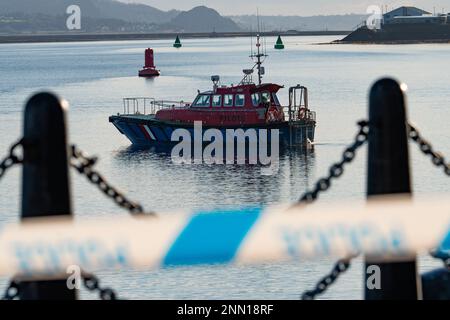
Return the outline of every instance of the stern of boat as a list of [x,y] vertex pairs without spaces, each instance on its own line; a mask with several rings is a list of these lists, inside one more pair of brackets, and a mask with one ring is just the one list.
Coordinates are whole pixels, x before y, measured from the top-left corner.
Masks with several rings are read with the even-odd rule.
[[287,120],[287,131],[285,135],[285,144],[290,147],[297,146],[301,147],[312,148],[314,143],[316,122],[316,112],[311,110],[309,106],[308,95],[308,90],[305,86],[298,85],[289,88],[289,106],[284,108],[285,116]]

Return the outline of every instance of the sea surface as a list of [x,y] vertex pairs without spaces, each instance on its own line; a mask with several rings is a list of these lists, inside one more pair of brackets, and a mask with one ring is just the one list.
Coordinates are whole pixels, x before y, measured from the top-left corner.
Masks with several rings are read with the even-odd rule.
[[[192,210],[247,205],[265,205],[294,202],[319,178],[326,174],[331,163],[340,159],[344,147],[352,141],[357,129],[356,122],[367,117],[368,88],[378,79],[385,76],[395,77],[408,85],[408,112],[410,118],[438,150],[450,157],[450,63],[450,44],[383,45],[322,45],[340,37],[284,37],[286,49],[281,51],[272,49],[276,39],[267,37],[266,81],[286,85],[279,95],[282,102],[287,103],[289,85],[306,85],[310,91],[310,107],[318,113],[315,150],[306,154],[295,150],[280,155],[280,168],[277,175],[263,177],[258,166],[178,165],[172,163],[170,157],[145,150],[137,151],[130,147],[129,141],[108,122],[108,116],[123,111],[122,98],[140,96],[189,101],[195,97],[197,90],[211,89],[210,75],[219,74],[223,84],[236,84],[241,80],[242,69],[252,67],[250,59],[250,39],[240,38],[183,40],[183,49],[173,49],[171,40],[143,41],[19,44],[0,45],[0,157],[6,154],[9,146],[21,136],[24,102],[34,93],[49,89],[69,101],[68,121],[70,142],[100,159],[97,167],[111,182],[149,210],[168,212],[179,209]],[[298,299],[302,291],[311,287],[333,266],[333,260],[326,259],[307,263],[273,264],[258,266],[212,266],[151,271],[104,271],[98,273],[103,285],[113,287],[123,299]],[[122,217],[128,213],[116,206],[83,178],[72,172],[74,209],[77,217]],[[365,202],[367,153],[364,147],[353,163],[331,189],[320,197],[320,202],[347,201],[357,203]],[[448,196],[448,179],[411,145],[411,161],[414,191],[417,197]],[[20,210],[20,168],[13,168],[0,182],[0,227],[18,221]],[[357,258],[349,271],[321,298],[328,299],[361,299],[363,294],[362,261]],[[144,50],[147,46],[155,49],[156,63],[162,73],[161,77],[153,79],[137,78],[137,72],[144,62]],[[427,257],[420,257],[421,272],[425,272],[441,264]],[[0,292],[5,288],[8,279],[0,278]],[[82,298],[97,298],[83,289]]]

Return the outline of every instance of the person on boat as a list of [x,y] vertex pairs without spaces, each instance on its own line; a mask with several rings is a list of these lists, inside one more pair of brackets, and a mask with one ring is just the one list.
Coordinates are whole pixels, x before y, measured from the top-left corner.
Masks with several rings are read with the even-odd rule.
[[268,108],[271,105],[270,96],[266,94],[262,94],[261,97],[262,95],[262,102],[263,106]]

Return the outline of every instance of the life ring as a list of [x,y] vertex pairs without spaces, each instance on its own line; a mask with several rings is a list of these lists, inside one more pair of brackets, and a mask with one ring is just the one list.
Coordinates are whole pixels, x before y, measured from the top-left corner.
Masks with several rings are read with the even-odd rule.
[[274,106],[270,106],[272,107],[269,107],[266,113],[266,122],[274,122],[279,120],[279,113],[278,109]]
[[306,108],[300,108],[298,113],[298,117],[301,121],[302,120],[306,118],[307,110]]

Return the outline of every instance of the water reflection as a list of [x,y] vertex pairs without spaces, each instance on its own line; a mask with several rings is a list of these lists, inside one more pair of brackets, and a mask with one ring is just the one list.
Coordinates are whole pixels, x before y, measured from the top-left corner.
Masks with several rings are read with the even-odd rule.
[[152,87],[155,81],[155,77],[146,77],[142,79],[146,80],[145,81],[145,85],[149,87],[150,89],[151,87],[151,85]]
[[258,204],[262,205],[283,202],[289,202],[297,199],[300,192],[305,190],[308,186],[310,177],[315,165],[315,155],[314,150],[307,151],[300,149],[280,149],[279,170],[274,175],[263,175],[261,170],[264,166],[247,164],[243,165],[179,164],[173,163],[168,148],[149,148],[145,149],[131,146],[125,148],[117,150],[113,158],[116,166],[120,168],[131,168],[130,173],[135,176],[137,184],[140,176],[145,176],[147,181],[158,181],[159,185],[156,192],[163,196],[165,188],[172,194],[176,194],[176,202],[184,207],[203,208],[223,206],[250,205]]

